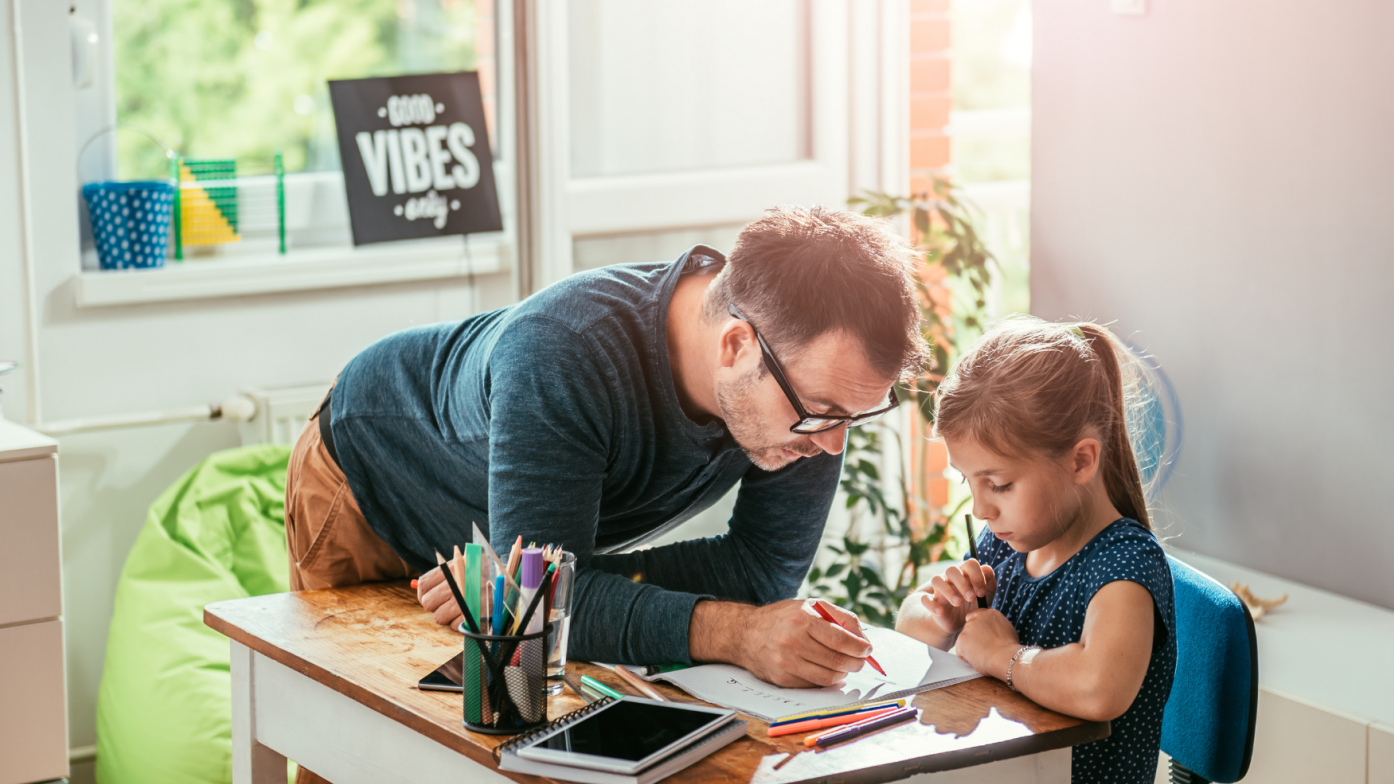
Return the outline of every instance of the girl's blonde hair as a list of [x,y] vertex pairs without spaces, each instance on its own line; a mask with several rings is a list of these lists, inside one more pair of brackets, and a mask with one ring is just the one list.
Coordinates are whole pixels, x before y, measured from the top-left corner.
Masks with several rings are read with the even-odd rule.
[[1135,402],[1146,371],[1129,348],[1104,327],[1089,321],[1069,324],[1047,322],[1035,317],[1016,317],[993,326],[971,346],[937,390],[936,436],[952,439],[972,439],[998,454],[1016,457],[1043,455],[1055,458],[1065,455],[1083,438],[1096,433],[1102,445],[1101,470],[1109,499],[1119,512],[1151,528],[1144,487],[1129,430],[1130,416],[1140,410]]

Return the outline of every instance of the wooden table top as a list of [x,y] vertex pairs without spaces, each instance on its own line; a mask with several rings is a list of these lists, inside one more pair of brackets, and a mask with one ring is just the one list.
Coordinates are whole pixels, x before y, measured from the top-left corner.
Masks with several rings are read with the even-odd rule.
[[[492,748],[508,738],[474,733],[462,727],[462,702],[460,694],[415,689],[418,680],[460,651],[460,635],[436,624],[418,605],[413,588],[405,581],[264,596],[214,603],[205,607],[205,623],[228,637],[492,769]],[[748,716],[748,735],[667,780],[678,782],[741,781],[780,784],[834,777],[843,781],[892,781],[919,772],[940,771],[1090,742],[1108,736],[1109,723],[1084,721],[1046,710],[989,677],[919,694],[912,703],[921,709],[920,721],[899,726],[839,747],[816,752],[803,750],[801,735],[769,739],[766,723]],[[590,675],[623,693],[632,693],[614,673],[587,663],[571,662],[567,670]],[[549,716],[556,717],[581,706],[582,701],[567,688],[549,702]],[[684,703],[698,700],[667,684],[653,684],[666,696]],[[539,777],[499,771],[519,782],[541,782]]]

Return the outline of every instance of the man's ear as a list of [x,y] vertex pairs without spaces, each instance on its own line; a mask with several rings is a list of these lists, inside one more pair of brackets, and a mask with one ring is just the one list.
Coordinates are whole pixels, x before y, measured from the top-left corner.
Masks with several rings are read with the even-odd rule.
[[1081,486],[1088,484],[1098,472],[1100,467],[1101,445],[1097,439],[1091,437],[1083,439],[1074,446],[1071,456],[1071,465],[1074,483]]
[[718,334],[718,366],[722,368],[731,368],[744,369],[742,366],[751,362],[752,357],[758,363],[760,352],[753,328],[748,322],[732,318],[723,325]]

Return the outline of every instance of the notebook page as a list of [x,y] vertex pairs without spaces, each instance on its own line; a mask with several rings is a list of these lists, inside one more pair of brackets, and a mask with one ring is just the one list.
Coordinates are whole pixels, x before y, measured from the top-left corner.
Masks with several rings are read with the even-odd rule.
[[859,672],[850,674],[842,684],[823,688],[781,688],[765,682],[742,668],[724,664],[703,665],[648,677],[650,681],[661,680],[677,686],[697,698],[768,721],[800,713],[878,701],[892,700],[980,677],[968,664],[952,654],[935,649],[893,630],[866,626],[863,632],[874,648],[873,655],[886,671],[885,677],[867,665]]

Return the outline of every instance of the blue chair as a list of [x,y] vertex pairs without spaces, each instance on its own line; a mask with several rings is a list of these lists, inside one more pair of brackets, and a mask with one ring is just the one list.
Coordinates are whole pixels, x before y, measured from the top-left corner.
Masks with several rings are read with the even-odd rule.
[[1254,624],[1248,609],[1230,589],[1184,563],[1169,557],[1174,584],[1177,644],[1177,664],[1172,688],[1164,713],[1161,747],[1170,757],[1170,781],[1174,784],[1232,783],[1246,776],[1253,753],[1258,690],[1258,658]]

